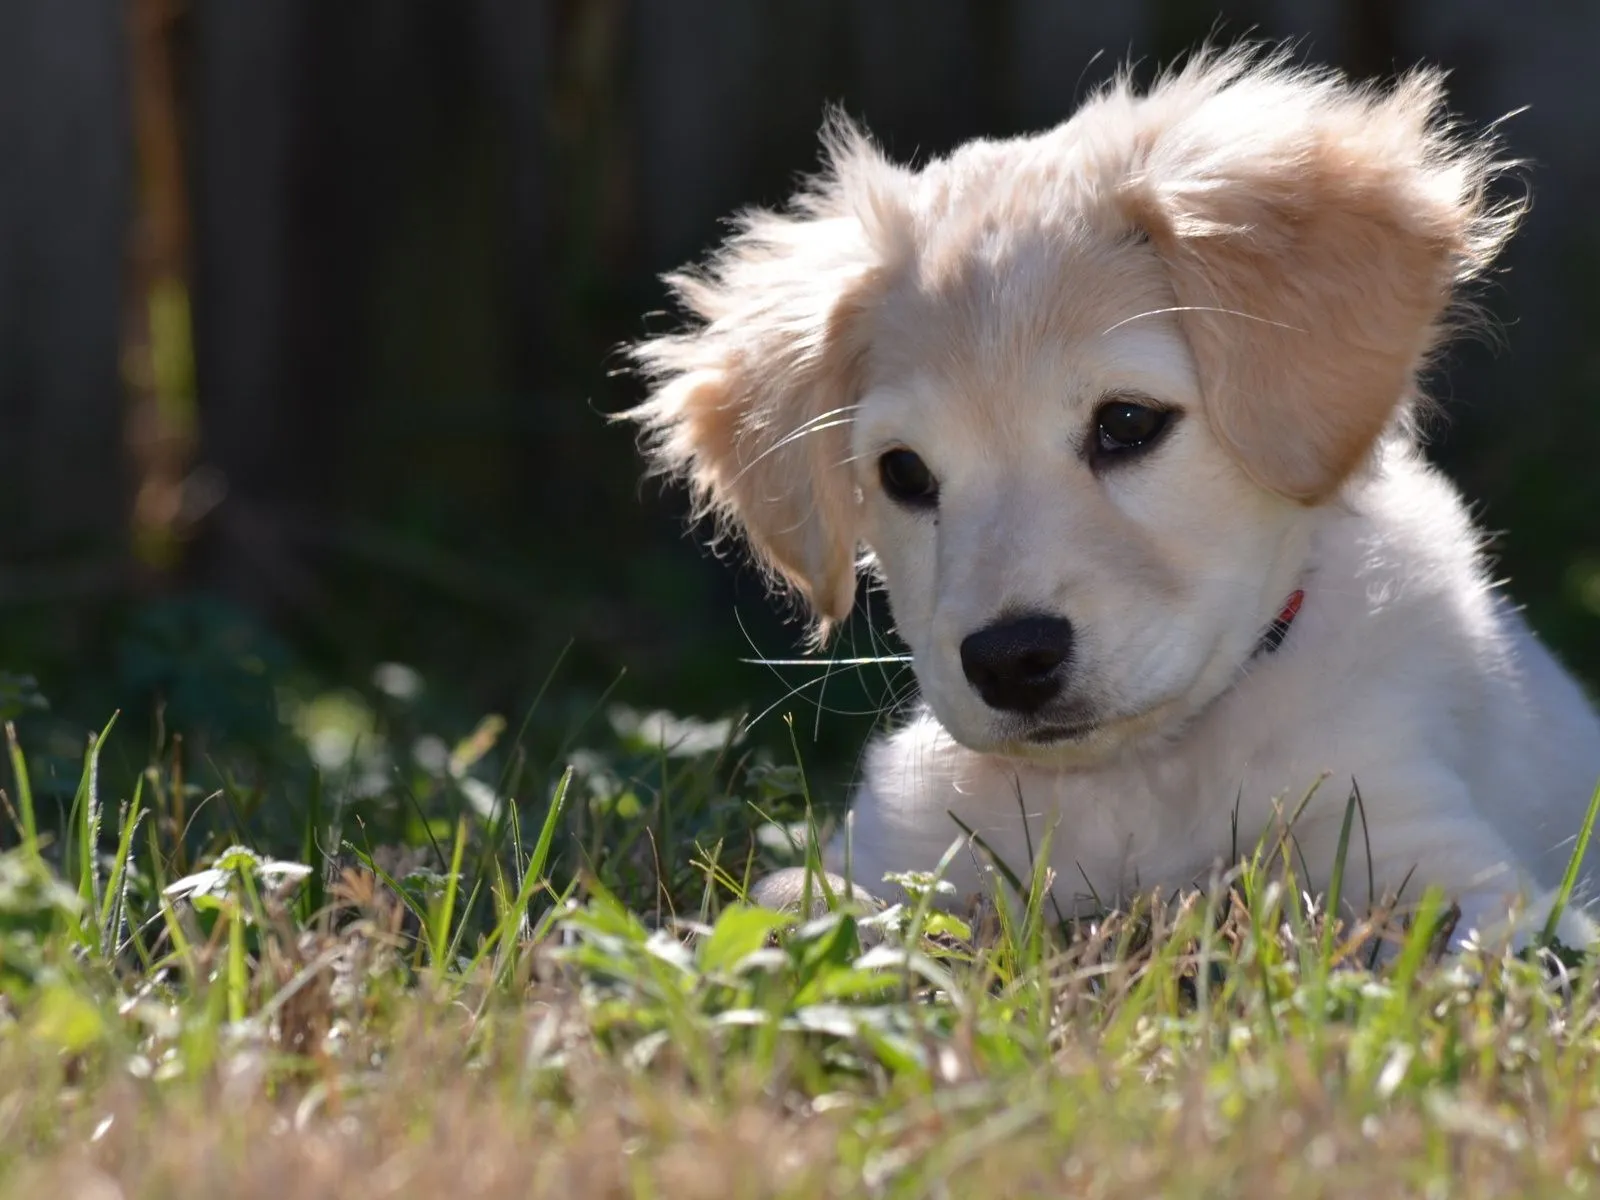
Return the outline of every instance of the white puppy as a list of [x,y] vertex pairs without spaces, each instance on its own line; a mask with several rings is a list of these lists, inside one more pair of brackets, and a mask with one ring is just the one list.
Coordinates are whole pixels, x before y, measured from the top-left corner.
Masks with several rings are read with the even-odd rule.
[[[1442,339],[1457,286],[1483,274],[1522,213],[1487,194],[1501,164],[1492,145],[1441,120],[1441,77],[1417,72],[1384,93],[1246,51],[1203,55],[1141,95],[1120,79],[1060,126],[1034,137],[971,143],[917,171],[892,164],[847,124],[828,131],[828,168],[785,213],[753,212],[706,269],[670,280],[697,324],[637,348],[655,386],[635,411],[657,467],[689,481],[703,509],[724,519],[827,625],[850,613],[859,560],[882,579],[928,708],[871,749],[854,809],[853,876],[870,889],[890,870],[931,869],[964,824],[1019,868],[1048,827],[1059,903],[1203,883],[1216,862],[1268,832],[1327,773],[1294,830],[1314,888],[1325,885],[1353,778],[1363,796],[1379,890],[1438,884],[1463,905],[1458,931],[1494,929],[1515,903],[1532,924],[1564,867],[1600,771],[1600,724],[1575,684],[1494,588],[1462,500],[1423,460],[1413,437],[1419,371]],[[982,886],[978,855],[959,855],[949,876],[963,890]],[[1593,926],[1569,909],[1562,938],[1587,943]]]

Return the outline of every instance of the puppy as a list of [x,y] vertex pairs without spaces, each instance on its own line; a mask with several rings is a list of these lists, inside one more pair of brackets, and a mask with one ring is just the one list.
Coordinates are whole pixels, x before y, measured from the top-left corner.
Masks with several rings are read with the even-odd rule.
[[[970,143],[916,171],[893,163],[842,119],[825,131],[827,169],[783,212],[753,211],[705,268],[668,277],[694,324],[636,347],[652,391],[632,412],[656,468],[689,483],[701,509],[743,535],[775,580],[796,590],[826,630],[852,610],[859,566],[884,585],[898,632],[910,649],[925,708],[870,747],[853,808],[853,876],[871,889],[890,871],[933,868],[964,825],[1011,865],[1024,869],[1048,828],[1057,901],[1065,912],[1141,889],[1187,887],[1279,825],[1321,778],[1292,831],[1315,890],[1327,884],[1352,779],[1361,791],[1379,891],[1439,885],[1462,906],[1457,932],[1538,927],[1600,776],[1600,723],[1578,687],[1493,586],[1468,511],[1417,448],[1418,375],[1447,332],[1458,287],[1484,275],[1523,211],[1489,193],[1504,164],[1492,143],[1443,119],[1441,75],[1418,71],[1383,92],[1248,49],[1202,54],[1143,93],[1119,78],[1058,127],[1032,137]],[[957,855],[945,876],[963,892],[981,889],[987,876],[976,851]],[[1595,926],[1570,906],[1557,933],[1569,944],[1589,944]],[[796,897],[792,874],[763,886],[768,901]]]

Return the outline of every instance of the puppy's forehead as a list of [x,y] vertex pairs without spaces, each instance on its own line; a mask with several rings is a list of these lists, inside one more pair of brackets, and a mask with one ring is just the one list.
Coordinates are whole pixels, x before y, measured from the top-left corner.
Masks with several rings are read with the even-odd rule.
[[890,288],[875,312],[868,354],[871,383],[891,387],[917,377],[966,400],[981,402],[1033,393],[1042,385],[1060,392],[1100,375],[1128,376],[1119,386],[1138,387],[1140,373],[1155,373],[1150,388],[1170,388],[1169,376],[1193,374],[1173,311],[1177,300],[1160,261],[1149,247],[1132,236],[1098,234],[1081,221],[1019,229],[980,219],[953,230],[930,229],[925,254]]

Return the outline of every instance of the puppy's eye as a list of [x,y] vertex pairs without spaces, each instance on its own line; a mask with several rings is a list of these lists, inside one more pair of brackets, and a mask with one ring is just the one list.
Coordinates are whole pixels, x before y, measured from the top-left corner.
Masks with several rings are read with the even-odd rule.
[[880,479],[886,493],[896,502],[912,507],[927,508],[936,505],[938,494],[937,481],[924,461],[914,452],[903,448],[888,451],[879,458],[878,463]]
[[1108,458],[1146,449],[1158,441],[1170,425],[1174,415],[1173,410],[1122,400],[1114,400],[1101,405],[1095,415],[1095,439],[1092,451],[1093,457]]

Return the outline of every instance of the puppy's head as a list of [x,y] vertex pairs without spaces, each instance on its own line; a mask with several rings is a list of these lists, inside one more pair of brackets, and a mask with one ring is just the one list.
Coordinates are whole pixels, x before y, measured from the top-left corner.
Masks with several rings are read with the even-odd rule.
[[742,532],[776,577],[796,587],[823,622],[844,618],[853,603],[856,553],[864,544],[882,577],[927,700],[955,738],[975,749],[1088,762],[1135,737],[1174,728],[1230,684],[1304,567],[1308,514],[1337,496],[1413,403],[1417,370],[1438,341],[1455,285],[1485,269],[1518,215],[1485,197],[1497,165],[1488,142],[1463,138],[1440,120],[1441,78],[1416,73],[1385,94],[1244,52],[1201,56],[1142,96],[1119,80],[1062,126],[1032,138],[970,144],[915,173],[893,165],[847,127],[830,134],[828,168],[787,214],[753,213],[707,269],[672,280],[698,325],[637,349],[655,388],[631,417],[645,425],[656,465],[689,480],[702,506]]

